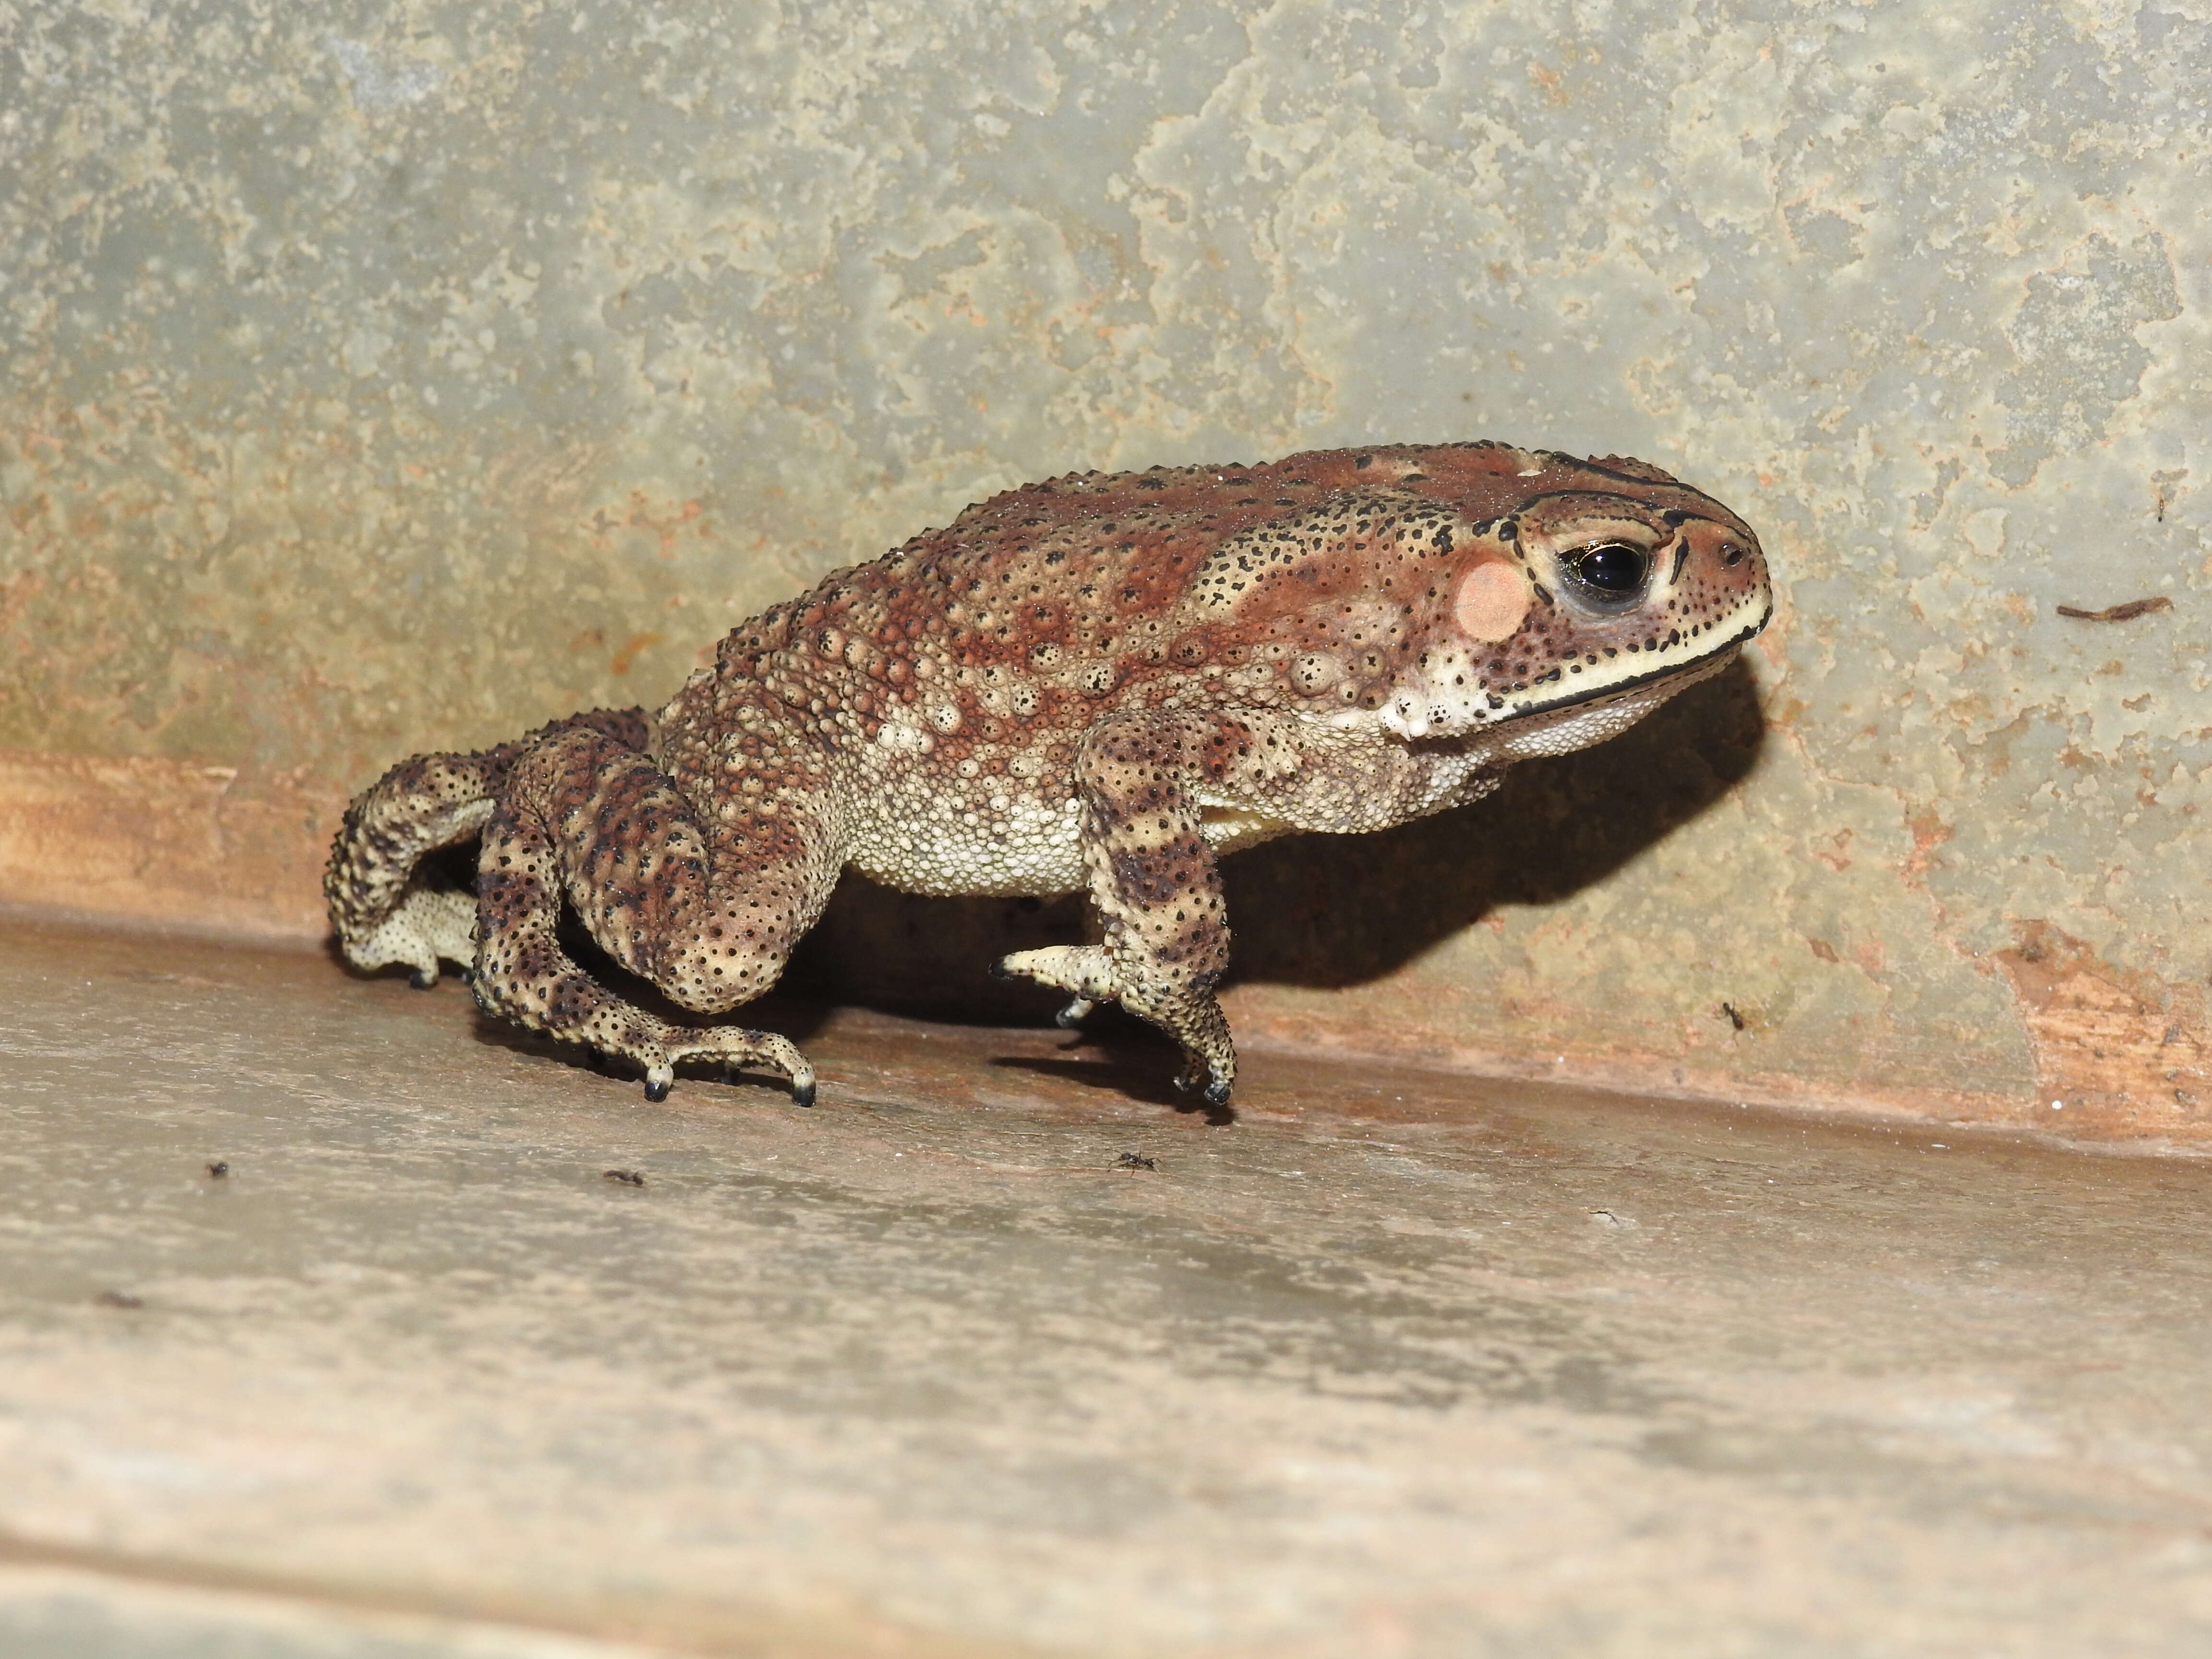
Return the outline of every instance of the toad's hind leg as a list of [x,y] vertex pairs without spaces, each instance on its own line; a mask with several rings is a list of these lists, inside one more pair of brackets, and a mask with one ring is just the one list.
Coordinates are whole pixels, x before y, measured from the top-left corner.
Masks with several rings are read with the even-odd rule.
[[475,991],[483,1007],[548,1034],[641,1063],[648,1100],[665,1098],[678,1060],[704,1058],[730,1066],[765,1065],[788,1074],[799,1103],[811,1103],[815,1077],[801,1052],[781,1035],[737,1027],[678,1025],[634,1006],[591,978],[562,949],[556,934],[565,896],[599,947],[685,1009],[720,1013],[762,994],[778,978],[792,946],[821,914],[842,862],[819,789],[779,789],[775,800],[722,821],[703,816],[649,757],[599,732],[572,731],[550,737],[517,760],[483,833],[479,863]]
[[492,810],[490,769],[480,756],[439,754],[413,757],[394,768],[350,809],[325,874],[325,897],[345,959],[368,971],[395,963],[408,967],[416,988],[429,989],[438,980],[440,959],[465,964],[472,960],[473,896],[424,881],[421,866],[425,854],[476,836]]
[[648,726],[642,709],[589,711],[541,729],[520,741],[469,754],[433,753],[403,760],[349,804],[325,869],[324,886],[330,920],[347,962],[367,971],[397,963],[409,968],[417,989],[435,984],[441,958],[465,966],[473,961],[476,900],[471,894],[426,882],[422,863],[428,854],[474,838],[488,819],[515,757],[549,733],[585,726],[634,744],[644,744]]

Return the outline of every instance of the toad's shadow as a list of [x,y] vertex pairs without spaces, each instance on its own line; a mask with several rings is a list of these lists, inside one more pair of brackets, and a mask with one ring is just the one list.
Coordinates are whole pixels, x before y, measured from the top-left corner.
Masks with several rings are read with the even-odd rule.
[[[1500,906],[1553,904],[1603,879],[1674,830],[1701,815],[1753,768],[1765,737],[1753,673],[1741,659],[1714,678],[1682,693],[1621,736],[1572,756],[1516,766],[1493,796],[1467,807],[1371,836],[1296,836],[1225,860],[1222,867],[1236,942],[1230,981],[1338,988],[1379,979]],[[794,959],[785,985],[800,994],[975,1021],[1029,1023],[1048,1017],[1054,994],[1035,986],[991,979],[988,964],[1006,952],[1087,938],[1086,905],[1079,895],[1054,899],[933,898],[904,895],[849,877]]]

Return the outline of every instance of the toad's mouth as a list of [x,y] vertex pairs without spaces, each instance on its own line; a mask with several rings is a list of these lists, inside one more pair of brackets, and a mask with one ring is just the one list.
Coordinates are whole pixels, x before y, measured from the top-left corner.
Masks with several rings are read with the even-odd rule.
[[1774,607],[1769,596],[1756,619],[1742,625],[1732,636],[1717,644],[1703,638],[1694,642],[1694,654],[1684,653],[1668,662],[1600,684],[1564,687],[1556,696],[1508,701],[1506,708],[1492,712],[1492,730],[1572,710],[1590,710],[1670,681],[1677,690],[1709,678],[1735,659],[1742,646],[1760,633],[1771,620]]

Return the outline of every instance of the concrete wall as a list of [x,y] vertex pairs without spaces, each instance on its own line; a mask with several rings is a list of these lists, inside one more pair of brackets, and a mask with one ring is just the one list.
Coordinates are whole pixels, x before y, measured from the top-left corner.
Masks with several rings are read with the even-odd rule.
[[[2098,1133],[2212,1139],[2209,432],[2212,428],[2212,9],[2204,0],[1842,3],[1185,4],[340,3],[106,2],[0,7],[0,889],[13,902],[304,936],[318,928],[313,872],[342,799],[406,751],[483,743],[580,705],[658,700],[744,614],[1000,487],[1067,469],[1262,457],[1321,444],[1485,436],[1650,458],[1716,492],[1761,526],[1784,592],[1783,616],[1746,665],[1603,751],[1538,769],[1472,811],[1374,840],[1263,848],[1237,870],[1248,1032],[1747,1097],[1858,1101]],[[1064,910],[933,909],[861,893],[833,915],[816,970],[873,995],[914,989],[921,945],[1066,925]],[[2144,598],[2168,603],[2129,621],[2063,617]]]

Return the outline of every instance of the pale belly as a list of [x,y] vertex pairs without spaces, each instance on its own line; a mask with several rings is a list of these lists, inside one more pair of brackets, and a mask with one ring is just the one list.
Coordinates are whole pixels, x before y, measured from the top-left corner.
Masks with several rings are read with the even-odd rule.
[[[1085,890],[1090,885],[1080,845],[1081,804],[1072,796],[1051,800],[1021,793],[969,799],[951,792],[905,790],[878,799],[861,817],[848,851],[847,866],[894,890],[917,894],[1045,896]],[[1293,827],[1240,809],[1206,806],[1200,830],[1217,853],[1234,851],[1289,833]]]
[[905,892],[935,895],[1047,896],[1078,890],[1087,885],[1079,847],[1080,803],[1072,799],[1052,801],[1020,794],[971,799],[951,791],[914,790],[879,797],[860,814],[848,847],[846,866],[879,883]]

